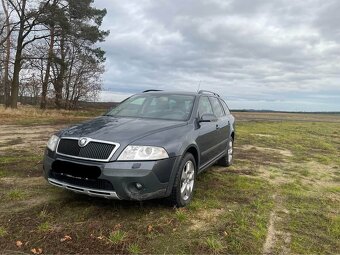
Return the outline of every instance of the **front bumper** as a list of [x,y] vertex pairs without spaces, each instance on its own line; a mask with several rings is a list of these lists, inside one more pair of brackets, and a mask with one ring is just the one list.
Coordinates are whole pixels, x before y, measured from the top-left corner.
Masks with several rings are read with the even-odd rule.
[[84,187],[66,183],[52,178],[48,178],[48,182],[53,185],[59,187],[73,191],[77,193],[89,195],[90,196],[107,198],[108,199],[120,199],[115,191],[104,190],[100,190],[89,188]]
[[[181,158],[177,157],[156,161],[124,162],[110,162],[106,163],[72,159],[55,154],[55,158],[46,153],[44,159],[43,167],[44,171],[44,176],[50,184],[76,192],[92,196],[112,199],[135,200],[145,200],[170,196],[176,172]],[[55,170],[56,162],[70,164],[77,167],[81,170],[83,165],[86,168],[96,167],[98,169],[98,176],[91,176],[92,179],[84,178],[77,176],[72,176],[72,169],[68,169],[67,173],[61,173],[64,169],[58,169],[57,175]],[[87,182],[108,182],[112,184],[112,188],[102,188],[102,185],[97,187],[87,184]],[[137,183],[141,185],[138,189]]]

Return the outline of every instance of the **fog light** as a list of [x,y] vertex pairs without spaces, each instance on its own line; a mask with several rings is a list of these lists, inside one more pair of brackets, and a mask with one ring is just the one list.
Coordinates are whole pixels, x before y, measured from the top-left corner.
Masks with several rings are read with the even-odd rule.
[[136,183],[135,185],[138,190],[142,189],[143,187],[143,185],[139,183]]

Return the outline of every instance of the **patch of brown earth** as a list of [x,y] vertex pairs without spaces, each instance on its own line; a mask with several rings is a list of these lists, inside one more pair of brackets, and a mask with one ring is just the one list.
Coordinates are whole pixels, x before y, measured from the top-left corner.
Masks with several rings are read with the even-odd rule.
[[234,155],[235,160],[245,161],[250,163],[253,165],[272,165],[278,163],[284,162],[286,157],[276,151],[270,150],[259,150],[258,147],[252,146],[241,146],[239,147],[235,147],[234,154]]
[[336,187],[339,185],[336,181],[336,175],[339,170],[338,168],[333,166],[321,164],[314,161],[309,161],[311,162],[297,163],[290,162],[289,165],[284,163],[276,165],[275,167],[262,165],[255,169],[259,177],[269,181],[270,183],[278,185],[283,184],[290,182],[294,179],[298,179],[301,183],[310,187],[320,188],[331,187]]
[[263,137],[270,137],[268,138],[273,137],[274,137],[274,135],[264,134],[255,134],[256,136]]
[[41,186],[46,184],[46,180],[42,177],[35,177],[23,178],[7,177],[3,177],[5,178],[1,178],[1,184],[11,186],[9,185],[13,185],[19,187],[32,187]]
[[40,195],[32,198],[26,198],[25,200],[19,201],[11,201],[6,203],[6,205],[1,205],[0,208],[1,212],[4,213],[8,214],[9,213],[16,213],[22,211],[24,211],[28,209],[33,208],[40,205],[45,204],[51,201],[52,198],[48,196],[44,195]]
[[25,198],[20,201],[6,201],[6,203],[0,203],[0,211],[3,213],[10,213],[22,211],[46,203],[52,199],[49,197],[48,193],[42,193],[38,191],[48,185],[44,178],[42,177],[17,178],[13,177],[6,177],[4,178],[0,178],[1,182],[1,186],[5,192],[5,190],[9,190],[13,187],[19,187],[21,190],[29,192],[26,194],[39,193],[39,194],[32,197]]
[[233,168],[219,167],[215,167],[211,170],[218,172],[228,172],[228,173],[240,175],[253,176],[257,174],[256,169],[252,168],[253,169],[241,168],[243,169]]
[[284,175],[284,174],[281,169],[281,172],[279,172],[279,168],[268,167],[264,166],[259,166],[257,172],[259,177],[264,179],[268,181],[273,184],[278,185],[287,183],[291,181],[291,177],[290,179],[289,176]]
[[40,126],[36,126],[30,127],[14,125],[1,125],[0,134],[0,152],[5,151],[9,149],[19,149],[30,150],[35,149],[33,150],[39,149],[40,152],[45,146],[48,138],[55,132],[64,126],[46,126],[48,125]]
[[225,211],[224,209],[206,209],[197,213],[198,218],[197,216],[195,219],[191,219],[191,224],[189,227],[190,230],[204,230],[210,226],[218,221],[218,217],[222,215]]
[[292,157],[293,155],[291,151],[289,150],[280,149],[276,149],[264,147],[255,146],[251,145],[244,145],[240,147],[242,148],[240,149],[245,150],[250,150],[255,149],[261,152],[273,152],[281,155],[287,157]]

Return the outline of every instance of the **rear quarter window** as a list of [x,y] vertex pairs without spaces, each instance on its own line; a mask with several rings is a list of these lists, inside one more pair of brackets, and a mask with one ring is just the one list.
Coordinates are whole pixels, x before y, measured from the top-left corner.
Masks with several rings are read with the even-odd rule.
[[230,114],[230,111],[227,105],[224,101],[220,99],[220,101],[223,107],[224,111],[226,114]]

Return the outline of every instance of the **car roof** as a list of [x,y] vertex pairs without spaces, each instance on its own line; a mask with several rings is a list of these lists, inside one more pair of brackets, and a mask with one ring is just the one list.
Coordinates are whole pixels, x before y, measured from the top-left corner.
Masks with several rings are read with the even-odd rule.
[[191,91],[170,91],[152,90],[147,90],[138,94],[145,94],[143,93],[152,94],[169,95],[173,94],[182,95],[193,95],[191,96],[206,95],[215,96],[219,97],[219,95],[213,92],[207,91],[189,92]]

